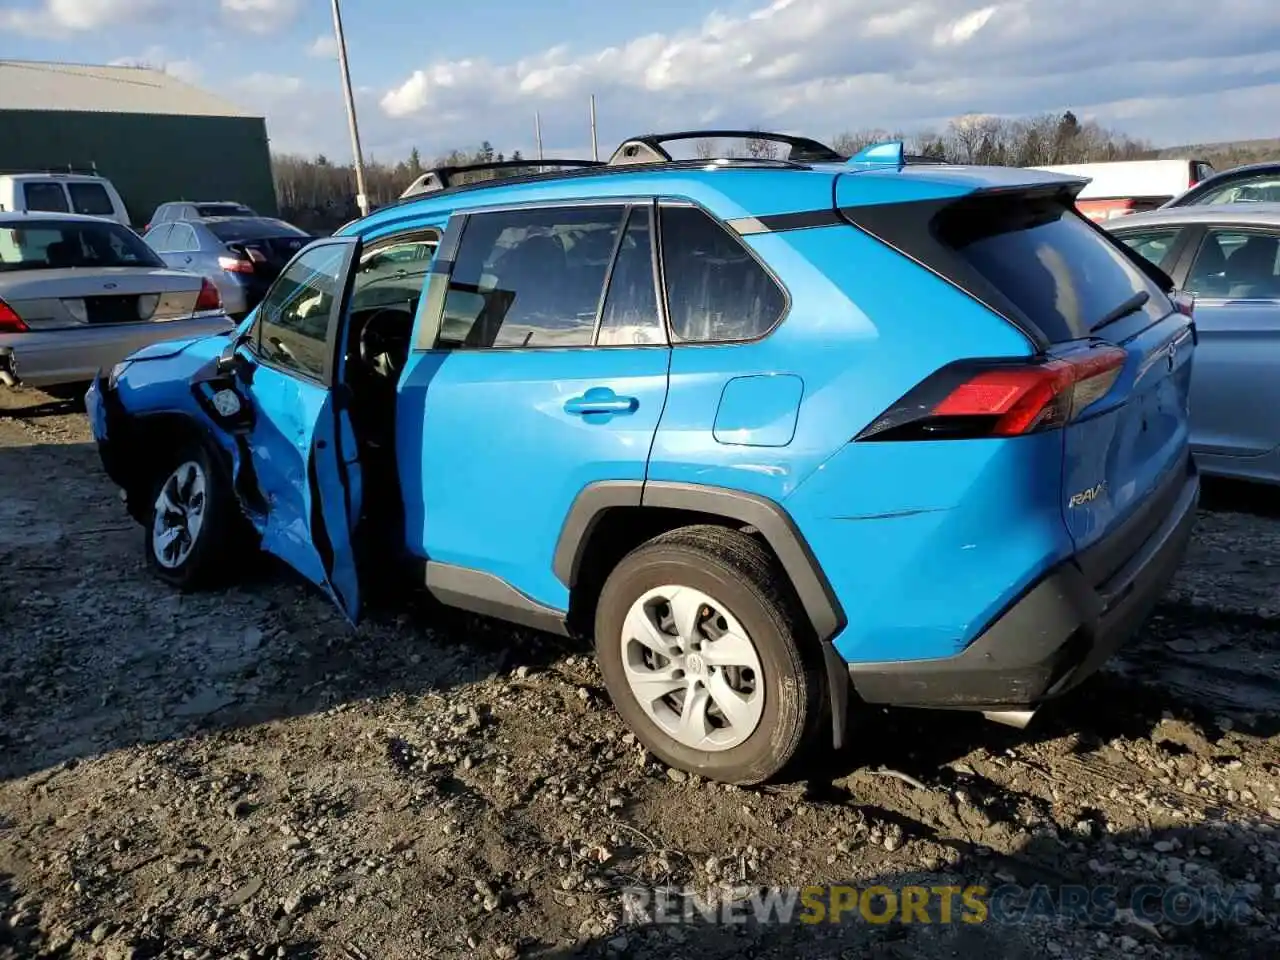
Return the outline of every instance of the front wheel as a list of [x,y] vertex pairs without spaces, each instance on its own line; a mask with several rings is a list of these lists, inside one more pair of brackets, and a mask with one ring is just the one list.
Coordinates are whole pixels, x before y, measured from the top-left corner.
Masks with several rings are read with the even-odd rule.
[[239,518],[225,474],[203,445],[193,443],[176,456],[173,467],[161,471],[154,488],[148,523],[145,528],[145,547],[149,565],[165,581],[186,589],[214,582],[227,572],[226,557],[230,550]]
[[669,765],[725,782],[752,784],[771,779],[791,761],[822,710],[821,670],[807,641],[805,622],[776,562],[760,543],[743,533],[716,527],[689,527],[665,534],[636,549],[619,563],[606,582],[597,607],[595,648],[607,689],[617,709],[645,746]]

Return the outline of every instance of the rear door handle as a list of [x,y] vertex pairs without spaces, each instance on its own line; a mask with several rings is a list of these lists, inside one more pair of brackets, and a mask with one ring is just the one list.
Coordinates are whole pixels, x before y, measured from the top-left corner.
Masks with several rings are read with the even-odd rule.
[[584,395],[570,399],[565,403],[564,408],[567,413],[578,415],[603,414],[626,414],[634,412],[639,406],[638,398],[618,396],[609,388],[591,388]]

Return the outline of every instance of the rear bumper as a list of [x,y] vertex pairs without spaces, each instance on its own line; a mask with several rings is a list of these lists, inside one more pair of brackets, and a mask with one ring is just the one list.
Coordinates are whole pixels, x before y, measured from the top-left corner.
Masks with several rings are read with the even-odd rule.
[[1140,514],[1114,534],[1076,558],[1057,567],[1028,590],[959,655],[941,659],[849,664],[849,673],[855,690],[866,702],[904,706],[961,709],[1029,708],[1072,689],[1095,671],[1137,630],[1165,589],[1186,552],[1199,497],[1199,477],[1190,458]]
[[150,323],[106,324],[73,329],[35,331],[12,335],[14,342],[4,343],[5,337],[0,337],[0,347],[8,346],[19,351],[23,383],[37,388],[62,384],[89,382],[99,370],[108,370],[137,350],[158,342],[199,337],[226,332],[233,324],[225,314],[209,314],[186,319]]

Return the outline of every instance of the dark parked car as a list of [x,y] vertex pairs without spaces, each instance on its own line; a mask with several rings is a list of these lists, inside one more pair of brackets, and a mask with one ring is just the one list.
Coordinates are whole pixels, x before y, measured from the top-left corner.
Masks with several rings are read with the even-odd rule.
[[258,213],[248,206],[237,201],[183,201],[160,204],[143,230],[144,232],[162,223],[177,221],[199,220],[212,217],[258,217]]
[[165,223],[153,227],[143,236],[150,247],[172,268],[199,273],[211,279],[220,291],[226,311],[233,317],[242,317],[255,307],[284,265],[312,239],[310,235],[282,220],[258,217],[213,217],[202,220]]
[[1166,203],[1163,208],[1170,208],[1200,205],[1217,205],[1231,203],[1265,202],[1270,203],[1280,202],[1280,160],[1241,166],[1218,173],[1201,181],[1190,189]]

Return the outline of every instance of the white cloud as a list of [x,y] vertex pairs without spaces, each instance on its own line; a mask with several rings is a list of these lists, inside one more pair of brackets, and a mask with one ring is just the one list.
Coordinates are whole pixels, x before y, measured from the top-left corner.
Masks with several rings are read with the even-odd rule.
[[962,44],[972,39],[991,19],[998,12],[999,6],[988,6],[967,14],[934,32],[934,45],[942,46],[956,44]]
[[299,0],[220,0],[220,5],[225,19],[237,26],[255,33],[273,33],[291,24],[297,16],[299,9]]
[[202,77],[202,70],[199,64],[189,59],[171,59],[166,49],[159,46],[147,47],[141,56],[119,58],[109,61],[109,65],[114,66],[145,67],[160,70],[186,83],[198,84]]
[[166,17],[174,8],[173,0],[45,0],[33,6],[0,9],[0,29],[31,36],[57,38],[127,23],[138,18]]
[[327,59],[335,57],[337,52],[337,44],[334,35],[325,33],[318,35],[307,47],[307,55],[314,58]]
[[1219,0],[1209,17],[1201,0],[1167,0],[1158,7],[1099,0],[773,0],[742,16],[714,15],[692,29],[638,36],[622,44],[595,50],[562,45],[504,63],[479,57],[425,62],[383,93],[377,130],[430,128],[435,142],[424,152],[488,138],[505,146],[515,132],[526,146],[534,109],[541,111],[543,128],[580,142],[589,92],[598,95],[602,144],[642,129],[685,127],[713,117],[719,124],[797,129],[821,137],[856,128],[917,129],[974,111],[1006,115],[1070,109],[1105,121],[1123,115],[1131,133],[1162,139],[1183,139],[1196,134],[1162,103],[1217,93],[1221,106],[1211,125],[1217,130],[1250,126],[1263,136],[1262,117],[1233,107],[1243,91],[1280,81],[1280,5],[1271,0]]
[[[532,151],[534,110],[539,111],[547,150],[588,142],[587,95],[597,95],[602,149],[637,131],[705,126],[763,126],[828,138],[842,131],[874,128],[920,131],[967,113],[1016,115],[1067,109],[1161,143],[1267,135],[1280,73],[1280,5],[1273,0],[1218,0],[1208,16],[1202,0],[1164,0],[1159,7],[1113,0],[755,0],[756,8],[595,48],[574,41],[506,60],[487,58],[479,38],[465,57],[404,63],[398,79],[371,93],[367,87],[385,72],[364,67],[401,51],[352,48],[361,132],[367,152],[394,160],[415,144],[428,156],[489,139],[498,149]],[[303,68],[304,54],[321,61],[335,54],[328,32],[311,37],[298,29],[302,0],[0,0],[0,32],[80,39],[112,31],[127,38],[138,23],[169,25],[180,38],[164,42],[180,55],[197,28],[204,57],[222,41],[245,47],[245,35],[294,28],[287,41],[297,64],[281,57],[268,61],[278,73],[225,83],[242,103],[266,114],[273,146],[340,157],[349,153],[337,70]],[[149,57],[177,75],[194,76],[187,60]],[[206,31],[210,11],[216,15],[217,32]],[[734,0],[734,11],[753,0]]]
[[[208,16],[209,0],[39,0],[24,6],[0,8],[0,28],[29,36],[60,38],[111,28],[127,28],[141,22],[152,24],[178,17],[190,17],[196,21]],[[261,34],[274,32],[293,23],[299,9],[299,0],[216,0],[224,21],[235,28]]]

